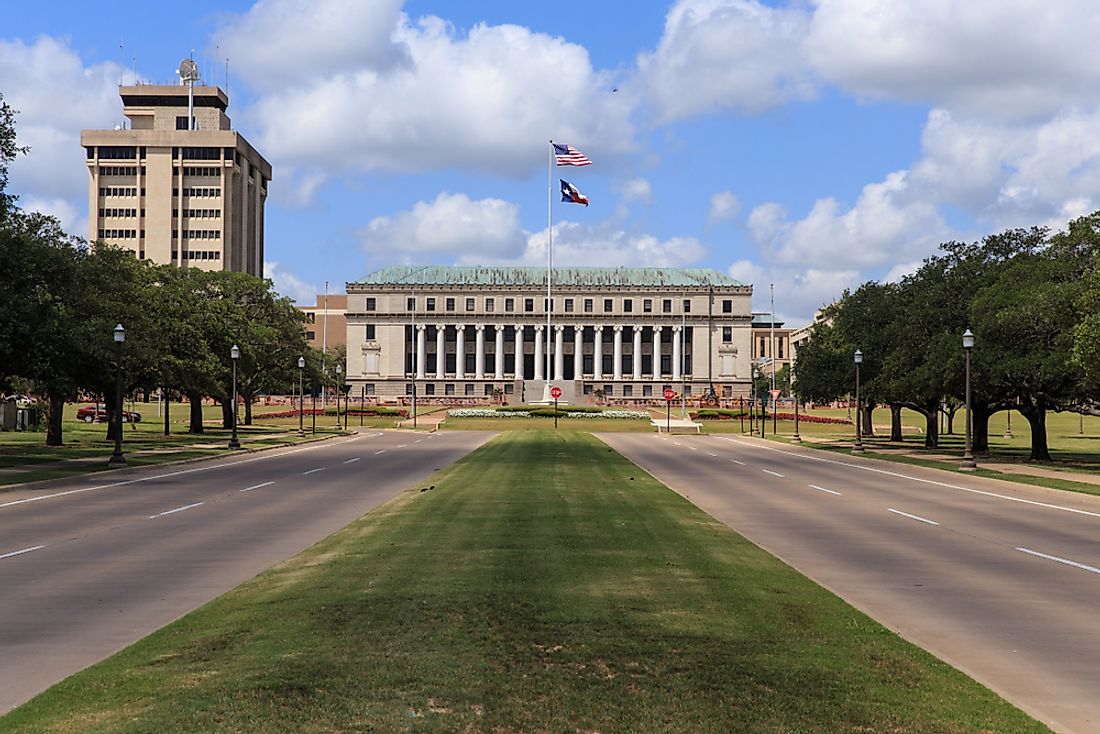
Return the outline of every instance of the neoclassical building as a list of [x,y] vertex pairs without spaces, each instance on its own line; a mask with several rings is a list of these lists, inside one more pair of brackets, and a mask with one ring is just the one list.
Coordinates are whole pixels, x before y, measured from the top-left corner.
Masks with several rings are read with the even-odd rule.
[[721,398],[747,395],[751,372],[752,288],[711,269],[690,269],[602,267],[553,268],[549,305],[547,301],[546,267],[392,267],[383,268],[359,281],[347,284],[347,376],[352,392],[391,401],[416,391],[420,398],[490,399],[495,396],[517,403],[543,400],[549,384],[563,389],[562,400],[583,404],[598,394],[613,400],[659,400],[667,387],[696,397],[712,391]]

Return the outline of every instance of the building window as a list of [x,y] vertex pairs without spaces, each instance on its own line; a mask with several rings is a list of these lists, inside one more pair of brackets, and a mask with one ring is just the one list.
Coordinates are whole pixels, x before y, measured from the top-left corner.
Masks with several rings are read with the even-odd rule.
[[366,300],[365,309],[368,311],[375,311],[377,308],[377,299],[374,297],[367,297]]
[[435,383],[427,383],[425,386],[425,395],[430,396],[435,396]]
[[733,302],[729,299],[724,299],[722,302],[722,313],[732,313],[732,306]]
[[624,299],[623,306],[623,311],[626,313],[631,313],[633,304],[632,299]]
[[778,337],[777,342],[777,359],[784,359],[783,339],[782,337]]
[[603,386],[603,390],[605,397],[609,397],[613,396],[614,392],[614,386],[610,384],[606,384]]
[[732,327],[722,327],[722,337],[723,343],[732,343]]
[[495,299],[491,297],[487,297],[485,300],[485,312],[494,312],[495,308]]
[[415,297],[407,297],[407,311],[415,311]]
[[306,335],[307,340],[311,341],[316,339],[316,333],[313,331],[308,331],[307,330]]
[[435,297],[427,297],[426,300],[426,311],[435,311],[436,301]]
[[672,299],[663,299],[662,304],[662,313],[672,313]]
[[455,311],[455,298],[451,297],[447,297],[445,301],[445,305],[446,311],[451,312]]
[[763,337],[759,337],[759,349],[758,356],[766,356],[766,339]]
[[691,303],[690,299],[683,299],[683,313],[691,313]]
[[514,312],[514,298],[505,298],[505,312]]
[[175,121],[175,130],[189,130],[188,118],[185,114],[184,116],[176,116]]
[[593,299],[587,297],[584,301],[584,313],[593,313]]
[[643,311],[646,313],[651,313],[653,309],[653,303],[652,299],[643,299]]
[[465,308],[467,312],[471,312],[475,310],[475,298],[466,298],[465,303]]
[[364,391],[365,395],[372,396],[376,394],[375,383],[366,383],[364,386]]
[[553,311],[553,300],[544,298],[544,312],[548,313]]
[[534,308],[534,299],[530,298],[524,298],[524,312],[533,312]]
[[606,313],[610,313],[613,309],[613,299],[605,298],[603,302],[603,311]]
[[492,396],[495,387],[492,383],[488,383],[484,385],[484,396]]
[[564,308],[565,312],[574,312],[574,298],[566,298],[564,302]]
[[504,394],[509,395],[514,394],[514,383],[505,383],[504,388]]
[[448,396],[453,396],[455,393],[455,385],[452,383],[445,384],[444,394]]
[[405,394],[408,395],[412,395],[413,393],[413,383],[406,383],[405,386]]
[[467,396],[474,396],[474,384],[466,383],[464,386],[464,394]]
[[365,327],[365,339],[371,341],[376,340],[376,325],[372,324],[366,324]]
[[622,391],[623,397],[633,397],[633,385],[623,385]]

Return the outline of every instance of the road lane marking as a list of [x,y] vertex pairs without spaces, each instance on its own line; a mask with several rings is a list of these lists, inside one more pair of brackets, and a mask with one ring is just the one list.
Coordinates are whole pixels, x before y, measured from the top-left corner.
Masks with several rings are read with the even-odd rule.
[[813,489],[828,493],[833,495],[842,496],[840,492],[825,488],[814,484],[809,485]]
[[688,445],[690,446],[687,447],[691,450],[695,451],[699,450],[696,447]]
[[418,439],[414,442],[417,443],[423,442],[421,441],[424,439]]
[[151,516],[147,519],[154,519],[168,515],[180,512],[200,506],[204,504],[204,501],[195,503],[180,507]]
[[673,441],[674,445],[678,446],[682,446],[683,444],[679,442]]
[[914,520],[931,525],[938,526],[940,523],[915,515],[891,508],[888,508],[888,511]]
[[343,462],[344,464],[348,464],[353,463],[359,461],[361,457],[353,457]]
[[1016,550],[1038,557],[1067,565],[1098,574],[1100,574],[1100,568],[1098,568],[1070,560],[1046,554],[1022,547],[1017,547]]
[[717,454],[715,454],[710,452],[706,452],[707,455],[712,457],[716,457],[717,459]]
[[375,455],[378,455],[383,453],[387,450],[383,449],[381,450],[377,451],[376,450]]
[[255,485],[239,490],[241,492],[246,492],[272,485],[276,482],[272,481],[269,481],[259,484]]
[[[205,471],[283,457],[306,451],[310,451],[322,448],[342,445],[360,439],[358,435],[342,440],[317,443],[308,446],[296,448],[278,453],[266,454],[241,460],[215,463],[209,465],[106,484],[60,492],[1,503],[0,509],[35,502],[103,489],[111,488]],[[213,460],[218,457],[208,457]]]
[[780,478],[784,478],[784,475],[780,473],[773,471],[765,469],[762,469],[763,472]]
[[730,438],[720,437],[724,440],[762,450],[772,451],[801,459],[836,465],[937,486],[954,489],[970,493],[1086,516],[1100,518],[1100,512],[1095,512],[1027,499],[1009,496],[990,491],[975,489],[929,479],[907,475],[870,466],[866,466],[815,456],[802,454]]
[[319,467],[321,468],[316,468],[302,472],[303,476],[322,471],[326,468],[324,467]]
[[730,459],[730,461],[739,465],[744,466],[746,465],[745,462],[735,459]]
[[47,547],[44,545],[38,545],[36,546],[30,547],[0,555],[0,559],[5,559],[21,555],[35,551]]
[[407,446],[407,444],[400,444],[402,445],[398,445],[397,448],[403,448]]

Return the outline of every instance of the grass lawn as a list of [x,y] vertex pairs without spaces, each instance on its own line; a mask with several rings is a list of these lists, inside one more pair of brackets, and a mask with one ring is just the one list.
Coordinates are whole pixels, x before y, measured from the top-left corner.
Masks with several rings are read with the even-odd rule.
[[449,732],[914,732],[1041,732],[1047,730],[962,674],[909,644],[719,524],[587,434],[575,431],[518,431],[504,435],[433,478],[433,492],[410,491],[298,556],[117,655],[59,684],[0,720],[0,732],[317,732],[344,731]]

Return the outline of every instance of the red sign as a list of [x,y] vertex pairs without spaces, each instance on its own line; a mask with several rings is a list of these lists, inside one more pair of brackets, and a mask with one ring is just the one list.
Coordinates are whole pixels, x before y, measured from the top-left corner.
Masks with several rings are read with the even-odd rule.
[[663,396],[667,401],[671,401],[675,399],[676,395],[676,391],[670,388],[664,391]]
[[550,396],[556,400],[561,397],[562,391],[560,387],[555,386],[550,389]]
[[769,392],[773,400],[773,401],[777,400],[781,393],[781,390],[775,389],[774,390],[770,390]]

